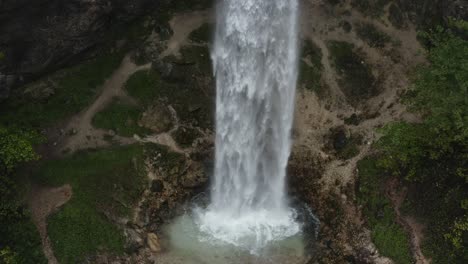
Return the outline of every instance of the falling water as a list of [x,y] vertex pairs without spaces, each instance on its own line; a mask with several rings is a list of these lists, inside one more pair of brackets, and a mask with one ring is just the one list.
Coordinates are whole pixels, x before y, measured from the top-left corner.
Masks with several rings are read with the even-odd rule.
[[212,53],[217,89],[216,130],[216,156],[215,171],[211,194],[211,203],[207,209],[199,213],[199,223],[201,231],[223,242],[249,248],[254,251],[265,246],[270,242],[287,238],[299,232],[300,226],[295,220],[295,212],[288,206],[285,190],[286,167],[290,153],[295,91],[297,78],[297,13],[298,5],[297,0],[225,0],[218,6],[217,25],[214,48]]

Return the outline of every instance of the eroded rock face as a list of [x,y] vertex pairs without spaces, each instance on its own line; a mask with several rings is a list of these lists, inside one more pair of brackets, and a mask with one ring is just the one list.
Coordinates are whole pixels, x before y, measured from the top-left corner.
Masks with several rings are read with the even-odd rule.
[[[117,24],[127,22],[157,6],[160,1],[144,0],[125,1],[121,0],[70,0],[66,1],[56,0],[1,0],[0,5],[0,51],[4,55],[0,63],[0,71],[11,79],[28,78],[35,76],[49,70],[55,69],[68,62],[83,52],[103,41],[103,37],[108,29]],[[10,89],[15,83],[0,81],[0,95],[6,98]]]

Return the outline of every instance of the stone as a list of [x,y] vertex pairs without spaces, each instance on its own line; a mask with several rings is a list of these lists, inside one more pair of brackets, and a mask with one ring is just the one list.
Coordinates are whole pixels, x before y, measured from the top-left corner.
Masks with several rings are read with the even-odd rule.
[[208,178],[205,172],[203,165],[200,163],[192,163],[185,174],[182,176],[180,180],[183,187],[188,188],[194,188],[199,187],[204,184],[208,181]]
[[130,253],[132,253],[138,251],[138,249],[142,248],[144,242],[139,233],[133,229],[128,229],[126,230],[127,240],[126,251]]
[[147,109],[142,115],[142,116],[138,123],[141,126],[149,129],[157,133],[167,132],[172,128],[173,124],[172,119],[172,115],[169,109],[165,106],[160,104],[156,104]]
[[156,234],[152,233],[148,233],[147,238],[147,243],[149,247],[152,252],[157,253],[161,252],[161,247],[158,236]]

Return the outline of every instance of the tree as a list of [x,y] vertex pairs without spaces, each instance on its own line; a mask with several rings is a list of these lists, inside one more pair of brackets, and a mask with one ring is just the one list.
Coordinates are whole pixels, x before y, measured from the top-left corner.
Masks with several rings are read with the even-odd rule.
[[[466,206],[468,199],[468,43],[458,31],[447,30],[439,27],[434,31],[421,35],[431,44],[428,53],[429,64],[419,68],[416,72],[413,84],[404,99],[410,110],[418,113],[421,117],[421,122],[417,123],[398,122],[387,125],[381,131],[383,135],[377,143],[377,147],[384,153],[378,161],[380,167],[402,177],[409,182],[415,182],[424,188],[434,198],[428,205],[424,205],[427,195],[415,202],[426,208],[426,218],[432,218],[431,228],[443,232],[434,232],[440,245],[446,242],[450,248],[447,252],[440,254],[441,258],[433,261],[439,263],[466,263],[468,259],[468,206]],[[459,22],[456,30],[460,30],[468,24]],[[433,250],[439,250],[444,247],[437,247]]]
[[45,263],[45,259],[39,248],[40,242],[37,231],[33,225],[21,198],[18,194],[18,189],[13,176],[14,169],[22,163],[25,162],[38,159],[40,157],[33,151],[33,143],[38,142],[40,137],[35,133],[11,128],[0,127],[0,227],[0,263],[12,264],[29,263]]

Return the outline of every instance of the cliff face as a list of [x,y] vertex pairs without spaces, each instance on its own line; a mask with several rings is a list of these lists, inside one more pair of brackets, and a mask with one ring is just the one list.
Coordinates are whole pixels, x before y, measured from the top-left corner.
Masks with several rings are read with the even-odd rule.
[[157,5],[160,1],[148,0],[136,0],[132,1],[120,0],[70,0],[66,1],[56,0],[0,0],[0,64],[0,98],[8,97],[10,88],[42,73],[59,67],[83,52],[99,43],[102,39],[104,33],[113,25],[127,22],[143,14]]
[[[171,5],[188,5],[186,1],[156,0],[70,0],[66,1],[56,0],[0,0],[0,99],[8,97],[11,88],[25,82],[46,72],[58,68],[102,41],[103,34],[113,25],[127,22],[157,7],[166,8]],[[418,0],[414,1],[404,0],[396,0],[395,2],[399,7],[398,12],[404,13],[413,20],[423,23],[427,23],[429,19],[447,17],[468,18],[468,1],[462,0]],[[380,4],[380,1],[370,0],[352,0],[358,4],[364,7]],[[204,2],[199,0],[193,2]]]

